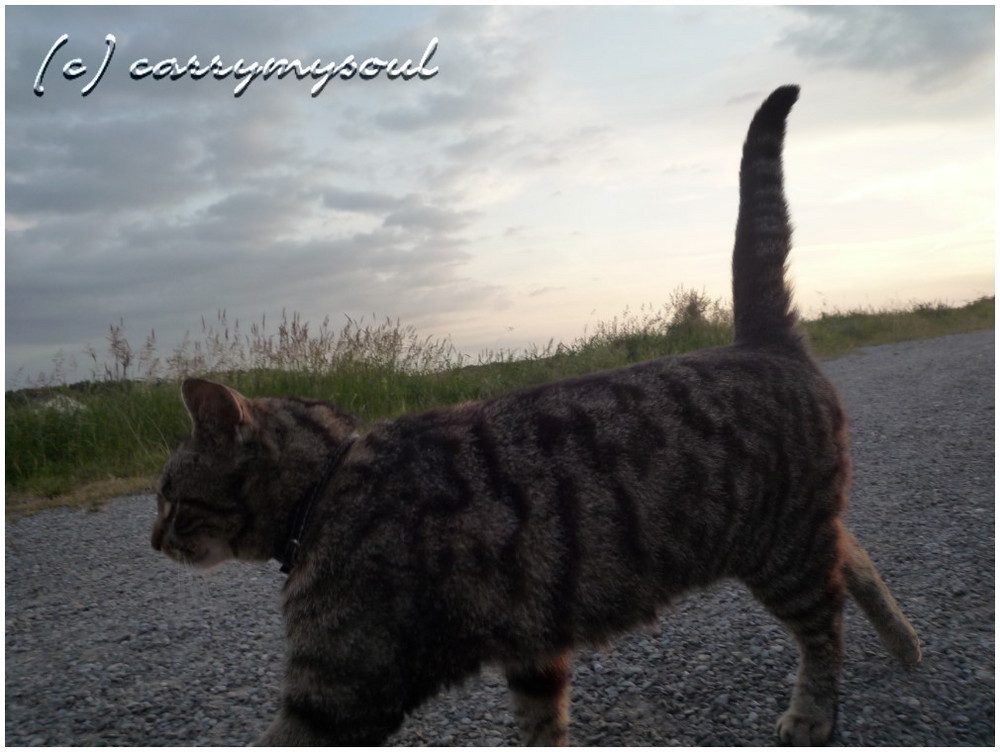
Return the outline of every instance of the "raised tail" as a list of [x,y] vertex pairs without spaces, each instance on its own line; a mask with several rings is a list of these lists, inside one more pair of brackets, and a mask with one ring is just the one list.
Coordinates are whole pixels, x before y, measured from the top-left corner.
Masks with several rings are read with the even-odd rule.
[[790,84],[777,89],[765,100],[752,119],[744,145],[740,171],[740,202],[733,258],[733,283],[735,344],[753,346],[776,345],[799,346],[800,339],[793,329],[797,318],[791,300],[791,292],[785,280],[785,266],[791,243],[791,230],[783,189],[782,154],[786,119],[798,96],[799,88]]

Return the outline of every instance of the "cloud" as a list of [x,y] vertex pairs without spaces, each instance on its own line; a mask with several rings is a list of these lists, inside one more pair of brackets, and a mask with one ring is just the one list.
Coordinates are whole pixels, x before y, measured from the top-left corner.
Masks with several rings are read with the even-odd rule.
[[[419,87],[420,95],[384,108],[374,118],[374,123],[388,131],[413,133],[442,128],[465,134],[478,127],[506,121],[517,121],[537,98],[541,66],[534,65],[540,54],[541,42],[524,31],[531,28],[532,20],[545,15],[545,10],[477,7],[468,9],[450,8],[439,15],[432,28],[441,28],[442,41],[432,62],[445,72]],[[419,89],[410,87],[411,94]]]
[[469,225],[476,213],[467,211],[462,212],[430,206],[412,206],[395,211],[386,218],[385,227],[397,226],[429,230],[446,234],[457,231]]
[[322,191],[323,206],[331,209],[377,216],[381,218],[384,227],[399,227],[410,230],[424,230],[447,235],[461,230],[468,226],[475,217],[475,212],[444,208],[430,204],[416,195],[397,196],[371,191],[357,191],[335,187],[328,187]]
[[[18,249],[7,257],[7,344],[61,342],[68,337],[91,341],[121,316],[134,326],[163,317],[195,323],[198,317],[223,307],[245,317],[282,309],[301,310],[316,318],[341,311],[409,314],[407,320],[436,311],[456,311],[498,294],[498,287],[466,278],[460,270],[470,256],[463,240],[433,231],[415,233],[408,227],[394,226],[333,238],[319,236],[303,240],[276,241],[268,225],[276,215],[259,210],[257,200],[236,196],[205,212],[200,221],[190,221],[173,233],[161,225],[126,224],[109,236],[92,222],[56,223],[8,235],[8,246]],[[79,247],[68,242],[69,232],[80,233]],[[161,337],[179,332],[156,326]]]
[[994,8],[990,6],[799,6],[788,9],[806,20],[787,32],[780,43],[791,48],[801,57],[848,68],[869,71],[900,71],[910,73],[915,86],[932,88],[960,78],[971,67],[993,56],[994,47]]
[[537,297],[549,294],[554,292],[558,292],[567,289],[563,286],[548,286],[540,288],[532,289],[527,293],[528,297]]
[[518,100],[522,98],[531,84],[528,76],[504,77],[484,76],[462,91],[436,93],[431,92],[412,105],[388,109],[376,115],[375,122],[386,130],[411,132],[440,126],[446,123],[451,128],[488,122],[510,117],[518,111]]
[[327,187],[322,190],[322,198],[325,206],[334,210],[372,214],[380,214],[390,212],[399,205],[400,199],[391,195],[370,191],[358,191],[334,187]]

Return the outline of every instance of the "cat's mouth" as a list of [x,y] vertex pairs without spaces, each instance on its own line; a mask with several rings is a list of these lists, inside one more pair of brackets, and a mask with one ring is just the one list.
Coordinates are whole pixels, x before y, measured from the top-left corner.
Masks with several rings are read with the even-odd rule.
[[212,539],[201,543],[196,546],[182,546],[165,543],[157,549],[162,551],[168,558],[184,566],[203,571],[212,569],[223,561],[234,557],[230,547],[225,543]]
[[195,552],[183,547],[178,547],[167,544],[159,547],[155,546],[156,550],[162,551],[168,558],[180,564],[197,568],[198,562],[204,555],[200,556]]

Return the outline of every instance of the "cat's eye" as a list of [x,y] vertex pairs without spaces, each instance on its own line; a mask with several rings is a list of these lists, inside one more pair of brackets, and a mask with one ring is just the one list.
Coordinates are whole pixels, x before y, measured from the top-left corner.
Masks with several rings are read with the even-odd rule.
[[241,507],[235,504],[223,504],[207,501],[200,498],[190,497],[186,497],[178,502],[183,506],[195,509],[205,513],[214,514],[237,514],[241,512]]
[[174,523],[174,531],[180,535],[186,535],[194,532],[201,527],[202,520],[190,517],[178,517]]

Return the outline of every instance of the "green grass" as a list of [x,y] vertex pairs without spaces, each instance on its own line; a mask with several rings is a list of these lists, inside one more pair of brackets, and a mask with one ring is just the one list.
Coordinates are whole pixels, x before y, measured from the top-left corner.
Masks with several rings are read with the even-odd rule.
[[821,314],[820,318],[805,323],[813,351],[820,357],[828,358],[849,353],[861,346],[882,344],[934,337],[991,328],[995,326],[995,297],[983,297],[964,306],[955,308],[937,304],[918,304],[907,310],[875,311],[855,311],[843,313]]
[[[221,313],[214,328],[204,325],[200,342],[186,341],[164,360],[158,358],[152,334],[137,353],[128,344],[122,323],[109,327],[109,363],[99,363],[95,353],[89,353],[94,364],[91,380],[68,386],[42,386],[6,393],[6,511],[13,516],[56,505],[84,506],[94,499],[148,489],[169,452],[191,429],[179,396],[179,382],[187,375],[209,375],[251,396],[291,394],[331,400],[369,421],[442,405],[480,399],[510,390],[662,356],[727,344],[732,338],[731,315],[719,304],[695,292],[677,291],[661,309],[645,307],[597,325],[596,330],[569,344],[551,344],[525,352],[484,353],[471,365],[447,341],[418,338],[412,329],[391,321],[368,325],[352,321],[336,332],[325,321],[315,330],[295,317],[283,319],[272,336],[263,321],[244,334]],[[847,354],[860,346],[932,337],[993,327],[995,298],[982,298],[965,306],[917,305],[902,311],[857,311],[827,314],[803,324],[818,358]]]

